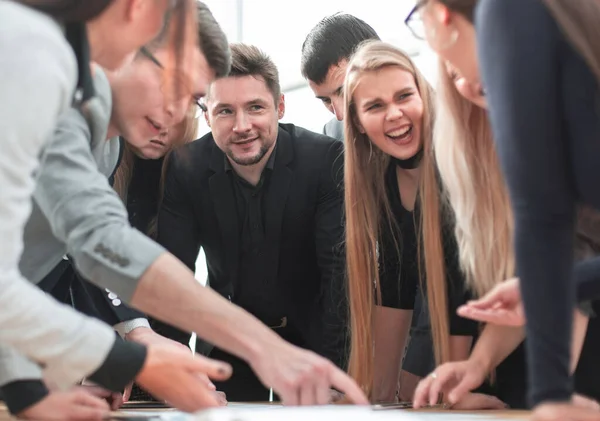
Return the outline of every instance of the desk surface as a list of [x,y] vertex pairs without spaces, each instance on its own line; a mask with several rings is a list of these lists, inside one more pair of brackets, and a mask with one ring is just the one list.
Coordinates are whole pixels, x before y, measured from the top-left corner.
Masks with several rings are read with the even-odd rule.
[[[446,418],[442,415],[453,415],[452,419],[457,419],[457,415],[461,414],[470,415],[484,415],[489,416],[489,420],[491,421],[495,418],[506,420],[527,420],[529,413],[526,411],[473,411],[467,412],[451,411],[429,410],[422,410],[418,411],[412,410],[397,410],[400,411],[407,411],[413,413],[417,412],[422,413],[426,413],[430,416],[436,414],[440,414],[440,420]],[[4,406],[0,404],[0,421],[16,421],[17,419],[10,416],[8,412]],[[157,411],[155,412],[166,411],[163,409],[139,409],[141,410],[133,409],[128,409],[127,412],[142,412]],[[245,405],[246,408],[252,405],[250,404]]]

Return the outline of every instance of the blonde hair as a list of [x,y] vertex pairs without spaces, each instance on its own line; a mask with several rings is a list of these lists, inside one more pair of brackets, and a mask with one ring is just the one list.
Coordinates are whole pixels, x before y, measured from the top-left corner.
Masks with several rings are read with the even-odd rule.
[[[455,214],[455,234],[459,249],[460,263],[471,291],[480,296],[485,294],[498,283],[515,276],[514,235],[514,219],[508,192],[499,162],[486,110],[470,102],[459,93],[443,62],[440,62],[438,97],[438,110],[434,134],[434,151],[446,198]],[[575,248],[575,261],[597,256],[600,252],[600,212],[588,206],[579,204],[577,208]]]
[[347,272],[350,309],[351,345],[349,364],[349,372],[370,397],[373,389],[374,368],[373,335],[372,331],[374,306],[381,303],[377,248],[382,228],[397,232],[385,186],[385,174],[391,158],[373,145],[368,137],[360,131],[357,125],[358,120],[353,95],[362,75],[388,67],[398,67],[412,75],[424,105],[422,132],[424,153],[421,165],[422,170],[419,190],[422,213],[419,223],[424,254],[427,291],[436,359],[439,363],[448,361],[450,356],[444,258],[441,236],[441,211],[437,178],[431,149],[434,114],[433,90],[408,56],[396,47],[380,41],[368,41],[360,47],[348,65],[344,90],[346,111],[345,126],[346,149],[345,154],[345,196]]
[[454,211],[455,219],[455,234],[458,245],[460,262],[470,289],[478,295],[483,295],[497,283],[515,275],[515,258],[512,244],[514,229],[511,206],[505,181],[500,167],[486,110],[472,103],[461,96],[448,72],[444,63],[440,61],[437,115],[434,134],[434,150],[439,172],[445,189],[445,196]]

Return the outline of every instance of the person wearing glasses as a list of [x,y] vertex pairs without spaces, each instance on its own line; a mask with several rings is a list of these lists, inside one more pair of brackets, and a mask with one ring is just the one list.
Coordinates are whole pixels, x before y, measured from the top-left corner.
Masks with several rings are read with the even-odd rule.
[[[441,62],[438,74],[439,86],[437,91],[440,105],[436,120],[434,150],[444,190],[453,209],[458,210],[470,206],[472,210],[468,218],[455,219],[455,235],[459,244],[461,266],[467,277],[469,286],[476,296],[481,297],[507,278],[514,276],[513,223],[508,194],[495,150],[488,117],[485,93],[480,86],[470,84],[450,64]],[[453,384],[446,392],[456,399],[483,384],[489,375],[493,373],[493,381],[489,385],[497,396],[514,409],[526,409],[526,362],[523,325],[505,327],[489,323],[484,327],[468,360],[444,364],[435,369],[436,379],[429,376],[420,384],[413,403],[417,407],[429,402],[430,396],[436,396],[445,384]],[[585,317],[590,312],[577,309],[575,315],[574,336],[570,368],[575,370],[576,391],[596,399],[600,398],[596,357],[593,352],[598,349],[599,340],[597,319]],[[600,214],[591,209],[583,207],[579,211],[575,250],[576,259],[581,260],[600,254],[600,234],[597,227]],[[479,191],[489,191],[487,195],[478,194]],[[459,307],[459,314],[465,315]],[[591,360],[587,355],[594,355]]]
[[[44,174],[39,173],[35,199],[36,211],[43,213],[42,226],[31,227],[43,233],[44,242],[34,244],[42,253],[31,255],[36,261],[22,259],[21,264],[30,268],[36,280],[61,259],[66,250],[80,273],[94,283],[115,293],[122,300],[151,315],[198,334],[248,360],[264,382],[270,385],[288,401],[294,402],[300,390],[311,390],[334,386],[346,391],[352,401],[366,402],[359,388],[341,372],[333,372],[325,360],[286,343],[248,314],[197,283],[192,273],[174,257],[147,237],[129,225],[125,208],[98,169],[90,147],[90,138],[104,139],[110,107],[100,101],[90,124],[73,109],[55,135],[73,138],[71,142],[53,142],[44,152]],[[183,118],[191,99],[204,96],[207,80],[214,77],[197,45],[185,45],[181,66],[174,67],[172,50],[160,61],[162,68],[149,61],[150,69],[159,75],[163,104],[157,105],[164,120],[153,121],[156,116],[145,116],[143,130],[151,127],[156,131],[156,124],[173,125]],[[178,381],[168,381],[169,376],[164,376],[163,385],[169,384],[169,388],[159,389],[140,384],[152,394],[182,409],[193,410],[201,406],[217,404],[214,394],[206,392],[207,382],[193,371],[206,369],[206,373],[217,379],[226,379],[230,370],[229,366],[196,358],[193,364],[186,364],[191,355],[175,347],[151,346],[165,354],[186,355],[181,357],[165,358],[163,368],[171,370],[170,376],[178,376]],[[158,38],[170,48],[181,27],[175,19]],[[70,157],[72,165],[64,167],[65,157]],[[149,44],[149,50],[157,49],[159,45]],[[50,243],[57,247],[41,248]],[[268,355],[263,349],[272,351]]]
[[[127,139],[91,142],[88,138],[79,145],[85,149],[92,142],[97,166],[119,192],[129,191],[128,211],[131,225],[148,234],[150,222],[157,217],[162,158],[169,149],[184,138],[191,140],[196,137],[195,113],[198,105],[191,103],[183,122],[171,128],[161,115],[168,113],[182,114],[171,103],[165,113],[163,109],[164,75],[165,67],[162,62],[168,63],[169,47],[156,41],[142,48],[131,63],[115,72],[106,71],[111,86],[102,78],[98,83],[103,91],[103,98],[112,93],[112,112],[106,111],[97,119],[102,127],[106,125],[106,119],[110,117],[108,133],[109,139],[125,133]],[[80,311],[96,317],[113,326],[122,337],[141,343],[181,345],[155,334],[145,315],[129,307],[113,292],[84,281],[68,259],[59,259],[59,254],[65,252],[62,244],[51,235],[51,227],[35,202],[34,210],[25,230],[25,248],[21,263],[23,273],[35,279],[44,276],[37,286],[50,293],[60,301],[71,303]],[[228,69],[229,55],[226,37],[205,4],[198,2],[196,6],[201,49],[209,58],[206,67],[198,67],[205,78],[225,74]],[[52,159],[60,159],[60,166],[54,168],[62,177],[73,178],[68,169],[82,165],[58,152],[54,154],[47,153],[39,177],[47,177],[45,167],[53,165]],[[19,388],[18,378],[13,378],[8,387],[13,392],[6,397],[10,407],[17,398],[36,399],[30,391],[35,387],[30,380]],[[65,136],[58,136],[55,141],[64,146],[76,142],[71,137],[72,131],[64,130]],[[61,262],[46,274],[36,272],[40,268],[55,264],[57,259]],[[150,124],[151,120],[165,121],[159,132]],[[80,116],[75,112],[76,119],[70,118],[62,126],[73,126]],[[181,69],[183,77],[192,78],[189,67]],[[81,201],[71,200],[72,206],[82,208]],[[119,398],[112,400],[114,408],[123,400]],[[134,177],[135,186],[129,189],[129,180]],[[80,183],[86,184],[85,177],[77,177]],[[84,154],[71,152],[67,156],[81,156]],[[69,216],[78,212],[66,211]],[[132,169],[132,161],[138,164]],[[123,398],[129,397],[127,391]]]
[[[600,21],[600,3],[586,0],[431,0],[419,2],[408,23],[442,58],[451,62],[466,79],[473,83],[481,83],[486,92],[495,143],[509,193],[515,221],[515,258],[525,310],[529,375],[529,404],[535,408],[533,419],[570,420],[598,419],[598,410],[579,407],[572,402],[573,382],[569,369],[572,321],[576,298],[573,270],[595,280],[596,289],[588,291],[587,299],[597,297],[600,285],[598,259],[573,265],[573,249],[575,210],[578,202],[600,209],[598,161],[600,157],[600,123],[597,106],[600,58],[594,33]],[[414,16],[421,17],[421,23],[414,25]]]
[[[162,371],[160,351],[116,340],[111,328],[81,316],[51,300],[39,290],[28,283],[19,270],[18,263],[23,247],[23,228],[31,208],[30,197],[34,188],[33,174],[38,166],[38,159],[45,143],[50,138],[59,117],[74,102],[86,109],[94,104],[89,64],[90,57],[108,68],[115,68],[122,64],[128,55],[155,36],[161,28],[165,14],[173,6],[170,1],[136,2],[135,14],[127,14],[135,0],[50,1],[0,1],[0,73],[3,89],[0,101],[0,128],[3,132],[0,165],[0,283],[2,289],[0,308],[0,343],[22,353],[36,361],[30,373],[43,374],[47,383],[64,388],[86,375],[108,389],[117,390],[135,376],[149,388],[156,388]],[[9,408],[20,415],[37,418],[51,413],[58,417],[77,417],[100,418],[108,412],[108,406],[80,391],[48,393],[38,389],[37,394],[43,398],[33,407]],[[3,365],[2,372],[9,377],[23,366]],[[181,1],[172,13],[179,17],[184,13],[187,2]],[[192,371],[197,363],[193,362],[185,367]],[[116,369],[118,375],[108,375]]]

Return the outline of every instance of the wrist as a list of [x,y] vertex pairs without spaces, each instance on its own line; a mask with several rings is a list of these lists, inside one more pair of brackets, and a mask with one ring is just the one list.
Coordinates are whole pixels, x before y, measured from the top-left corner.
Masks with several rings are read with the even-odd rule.
[[488,354],[479,355],[475,352],[469,357],[469,361],[472,367],[472,370],[475,370],[483,379],[490,373],[493,368],[492,365],[492,361]]
[[143,342],[143,338],[148,337],[146,336],[155,332],[149,327],[141,326],[135,328],[126,334],[124,335],[124,339],[129,340],[127,341]]
[[260,324],[259,327],[259,331],[251,334],[248,332],[240,338],[240,346],[243,351],[241,358],[247,361],[252,366],[254,366],[266,356],[272,354],[273,348],[277,346],[277,341],[281,338],[268,328]]
[[145,330],[151,330],[150,325],[147,319],[143,318],[136,318],[136,319],[125,321],[113,326],[114,330],[124,339],[131,340],[131,334],[136,331],[138,331],[137,333],[143,332]]

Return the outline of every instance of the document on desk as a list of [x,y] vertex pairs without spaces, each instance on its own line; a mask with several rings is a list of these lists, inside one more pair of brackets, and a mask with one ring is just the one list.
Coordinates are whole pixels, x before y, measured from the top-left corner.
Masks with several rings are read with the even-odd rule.
[[314,407],[287,407],[271,405],[237,404],[232,406],[201,411],[194,414],[189,414],[176,411],[121,411],[113,413],[114,417],[109,417],[109,420],[120,421],[330,421],[334,420],[353,421],[509,421],[500,415],[486,412],[478,414],[449,411],[431,412],[417,412],[402,410],[374,410],[370,407],[346,406],[337,405]]
[[194,421],[308,421],[329,421],[333,420],[354,421],[418,421],[421,419],[413,414],[402,411],[374,411],[369,407],[350,406],[330,405],[331,406],[309,407],[289,407],[249,408],[219,408],[197,413]]

